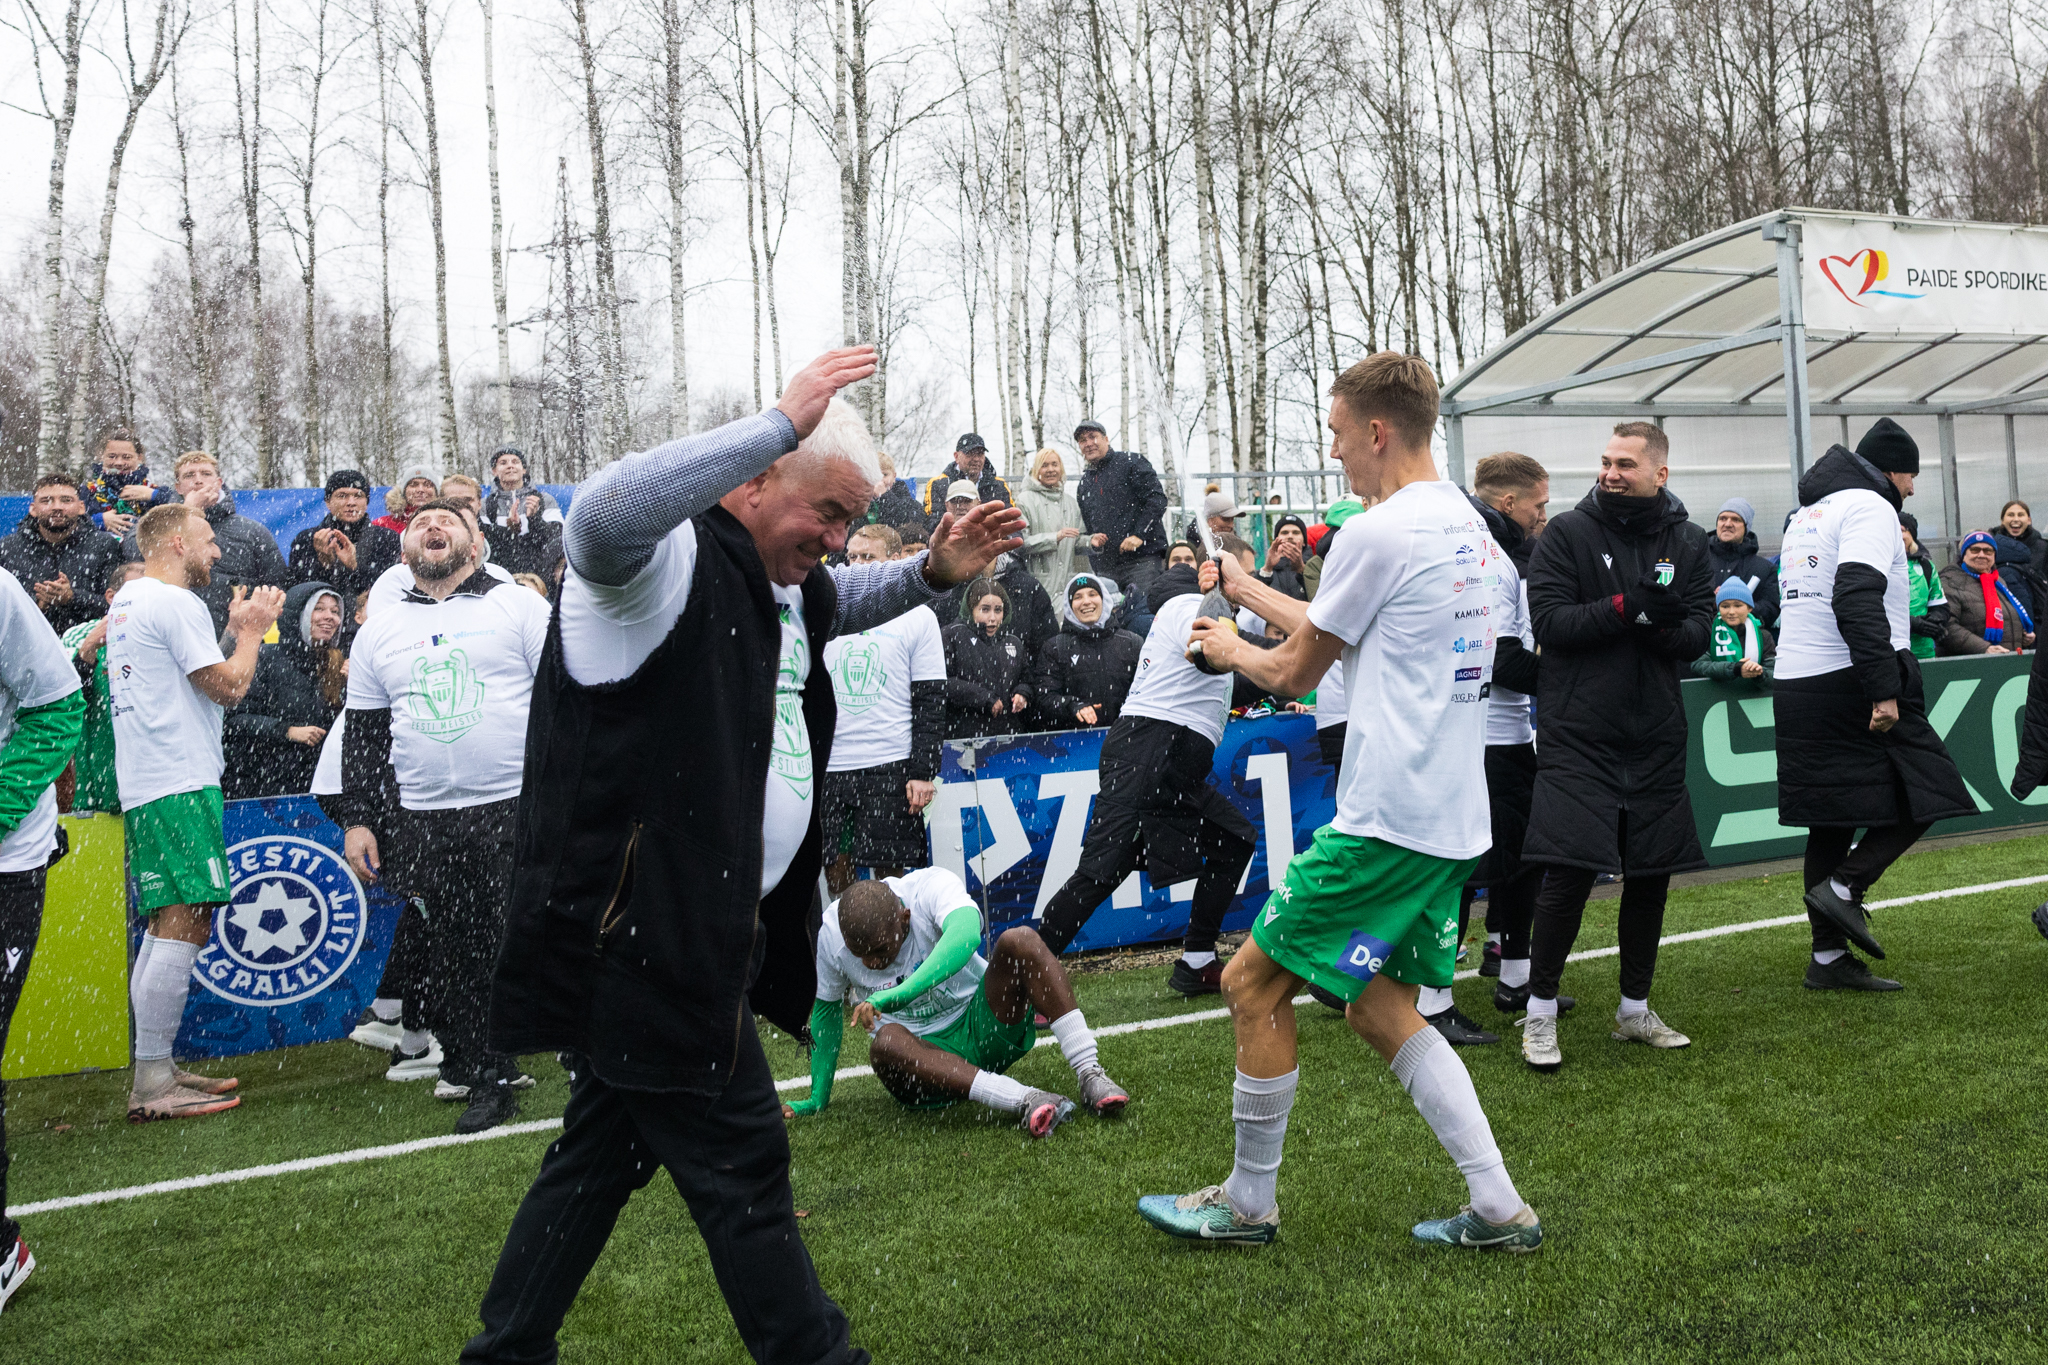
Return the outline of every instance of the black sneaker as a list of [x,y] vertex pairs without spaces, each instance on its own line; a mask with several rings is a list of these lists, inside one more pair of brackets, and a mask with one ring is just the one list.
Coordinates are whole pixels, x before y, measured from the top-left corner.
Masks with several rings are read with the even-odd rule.
[[456,1134],[472,1134],[488,1130],[518,1116],[520,1109],[518,1099],[509,1080],[496,1067],[485,1070],[469,1090],[468,1104],[455,1127]]
[[[1526,1012],[1530,991],[1528,986],[1512,987],[1497,982],[1492,1002],[1498,1011],[1511,1014]],[[1573,1009],[1576,1004],[1576,998],[1560,994],[1557,998],[1558,1012],[1562,1014]]]
[[1478,968],[1479,976],[1486,978],[1496,978],[1500,975],[1501,950],[1499,942],[1489,941],[1484,946],[1481,963]]
[[1500,1041],[1499,1035],[1485,1031],[1453,1004],[1437,1014],[1422,1016],[1426,1022],[1436,1029],[1453,1046],[1492,1045]]
[[1828,964],[1822,964],[1809,957],[1803,985],[1809,990],[1853,990],[1880,992],[1902,990],[1902,982],[1875,976],[1864,962],[1853,954],[1845,952],[1841,957]]
[[1803,901],[1809,911],[1844,934],[1854,945],[1873,957],[1881,960],[1886,957],[1885,951],[1871,933],[1867,923],[1867,913],[1859,901],[1844,899],[1835,893],[1829,881],[1824,880],[1805,893]]
[[1311,982],[1307,984],[1307,992],[1317,1001],[1341,1014],[1348,1012],[1348,1005],[1342,998],[1325,988]]
[[1169,989],[1189,998],[1220,993],[1220,981],[1223,969],[1222,961],[1218,958],[1200,969],[1191,967],[1184,957],[1176,961],[1168,982]]
[[2048,938],[2048,903],[2044,903],[2033,911],[2031,918],[2034,925],[2044,938]]

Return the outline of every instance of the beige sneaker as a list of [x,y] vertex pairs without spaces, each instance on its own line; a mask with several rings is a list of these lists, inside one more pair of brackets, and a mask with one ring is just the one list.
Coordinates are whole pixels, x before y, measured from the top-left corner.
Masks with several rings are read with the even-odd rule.
[[175,1085],[167,1090],[147,1099],[131,1094],[127,1116],[129,1122],[137,1123],[206,1115],[238,1107],[240,1100],[238,1096],[218,1096]]
[[1683,1048],[1691,1044],[1689,1037],[1667,1026],[1654,1011],[1646,1010],[1640,1013],[1618,1018],[1610,1037],[1617,1041],[1637,1041],[1659,1049]]
[[1557,1027],[1557,1016],[1547,1015],[1543,1016],[1529,1015],[1522,1022],[1523,1032],[1522,1049],[1525,1062],[1531,1067],[1540,1071],[1551,1072],[1561,1067],[1562,1055],[1558,1044]]
[[174,1072],[175,1085],[209,1095],[221,1095],[238,1089],[238,1079],[233,1077],[221,1078],[203,1076],[179,1069]]

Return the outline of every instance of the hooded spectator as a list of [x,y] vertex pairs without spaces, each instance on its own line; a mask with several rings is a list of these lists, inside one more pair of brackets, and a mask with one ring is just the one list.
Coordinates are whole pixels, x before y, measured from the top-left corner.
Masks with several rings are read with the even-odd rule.
[[339,470],[330,475],[325,486],[326,515],[318,525],[300,532],[293,540],[288,564],[292,583],[325,582],[353,597],[365,594],[383,572],[398,562],[401,552],[398,533],[369,521],[368,509],[371,487],[365,475],[356,470]]
[[[1965,634],[1981,642],[1986,648],[1965,647],[1956,652],[2013,652],[2032,643],[2034,628],[2032,613],[2009,577],[1999,570],[1999,538],[1983,531],[1972,531],[1959,544],[1958,563],[1941,570],[1942,583],[1955,623]],[[2017,547],[2018,542],[2009,541],[2005,544]]]
[[1067,588],[1079,539],[1083,534],[1083,519],[1078,501],[1066,490],[1064,464],[1059,452],[1046,448],[1034,455],[1029,478],[1020,486],[1017,505],[1026,517],[1027,525],[1023,551],[1028,567],[1048,594],[1058,594]]
[[403,470],[398,479],[387,492],[385,500],[385,515],[376,518],[373,524],[402,536],[409,524],[413,509],[438,497],[439,477],[425,465],[415,465]]
[[1088,532],[1091,563],[1095,571],[1115,580],[1129,597],[1142,597],[1162,569],[1168,540],[1164,525],[1166,495],[1156,472],[1142,454],[1112,450],[1104,426],[1092,420],[1078,424],[1073,436],[1086,463],[1076,494]]
[[118,538],[124,536],[138,518],[153,507],[178,500],[171,488],[153,485],[148,467],[143,463],[144,448],[137,434],[126,428],[114,428],[102,438],[100,458],[93,463],[79,491],[93,523]]
[[1061,630],[1040,645],[1032,677],[1039,713],[1050,729],[1106,726],[1114,723],[1128,695],[1144,645],[1143,637],[1114,626],[1113,617],[1122,597],[1114,582],[1096,574],[1074,574],[1064,591],[1065,609]]
[[899,528],[907,524],[919,527],[919,541],[929,535],[929,525],[915,487],[911,481],[898,477],[892,458],[885,454],[877,454],[883,477],[865,515],[867,524],[883,524]]
[[1729,577],[1740,579],[1751,592],[1756,618],[1766,628],[1775,626],[1780,610],[1778,571],[1771,561],[1758,552],[1758,540],[1753,530],[1755,511],[1749,500],[1733,496],[1722,505],[1707,544],[1710,585],[1717,591]]
[[962,435],[956,443],[954,458],[926,486],[923,508],[928,525],[935,525],[945,511],[955,483],[964,481],[974,485],[979,502],[998,501],[1009,507],[1013,502],[1009,485],[996,474],[989,459],[986,443],[979,435],[971,432]]
[[[1021,553],[1011,552],[998,557],[983,575],[1003,587],[1007,603],[1005,629],[1018,638],[1027,649],[1027,658],[1034,656],[1044,641],[1060,629],[1061,614],[1055,611],[1047,591],[1024,563]],[[972,603],[966,599],[972,584],[961,584],[930,604],[941,621],[969,621],[972,616]]]
[[1755,601],[1747,584],[1732,575],[1716,589],[1716,617],[1707,653],[1690,665],[1695,676],[1722,681],[1754,680],[1767,685],[1775,670],[1776,643],[1772,633],[1755,618]]
[[123,558],[119,540],[92,526],[73,475],[50,473],[38,478],[28,511],[13,533],[0,540],[0,567],[11,573],[29,594],[58,635],[76,625],[104,615],[107,609],[104,593],[108,571]]
[[960,605],[961,619],[943,629],[946,664],[947,738],[968,738],[1015,733],[1031,700],[1031,688],[1026,676],[1032,657],[1031,651],[1006,625],[1011,603],[1010,594],[995,579],[979,578],[968,583]]
[[[191,589],[206,605],[217,631],[226,631],[228,609],[235,586],[285,588],[289,579],[289,568],[269,530],[260,523],[238,514],[232,492],[225,487],[216,458],[204,451],[190,451],[179,456],[173,467],[174,486],[181,502],[202,512],[214,532],[221,556],[212,565],[209,583]],[[123,542],[123,556],[134,561],[143,557],[132,526]]]
[[328,583],[312,581],[291,588],[277,622],[278,642],[263,644],[255,674],[243,701],[225,715],[223,727],[223,795],[228,799],[304,794],[310,790],[325,736],[344,707],[347,686],[346,657],[340,645],[350,608],[342,593]]

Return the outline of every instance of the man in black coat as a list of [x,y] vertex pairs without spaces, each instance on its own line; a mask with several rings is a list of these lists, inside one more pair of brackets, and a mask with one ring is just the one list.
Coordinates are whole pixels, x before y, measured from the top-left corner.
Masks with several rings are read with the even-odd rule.
[[370,482],[357,470],[338,470],[329,476],[324,489],[328,513],[317,525],[300,532],[294,539],[288,560],[291,583],[325,582],[354,599],[367,593],[381,574],[399,561],[401,550],[398,535],[387,528],[373,525],[369,514]]
[[1755,616],[1762,626],[1775,630],[1780,609],[1779,569],[1758,551],[1758,540],[1752,528],[1755,514],[1752,503],[1738,496],[1726,500],[1717,515],[1714,530],[1708,542],[1710,589],[1717,592],[1722,582],[1733,576],[1749,587],[1755,603]]
[[1522,858],[1548,869],[1535,909],[1524,1055],[1533,1068],[1554,1071],[1562,1062],[1557,1040],[1558,986],[1592,886],[1600,873],[1625,874],[1619,914],[1621,1004],[1612,1037],[1668,1049],[1689,1043],[1647,1007],[1671,874],[1706,866],[1685,786],[1688,729],[1680,691],[1684,666],[1708,648],[1714,611],[1703,530],[1689,523],[1684,505],[1666,489],[1669,441],[1655,424],[1619,424],[1603,453],[1597,487],[1576,507],[1551,519],[1531,558],[1528,589],[1532,625],[1541,656],[1537,715],[1539,764]]
[[[515,841],[516,869],[489,1014],[494,1052],[570,1051],[572,1083],[563,1126],[511,1225],[465,1363],[555,1360],[555,1335],[629,1198],[665,1167],[697,1222],[715,1277],[752,1358],[798,1365],[855,1365],[866,1360],[804,1251],[789,1179],[790,1144],[754,1012],[799,1035],[813,1009],[821,836],[813,777],[827,767],[836,711],[822,652],[829,635],[857,632],[904,613],[1021,544],[1022,513],[985,504],[936,528],[932,551],[904,561],[826,568],[877,477],[864,424],[834,393],[874,372],[874,348],[831,351],[794,375],[777,408],[616,461],[583,486],[565,521],[566,577],[533,696]],[[700,728],[679,742],[673,723],[682,714]]]
[[105,584],[107,571],[122,559],[120,540],[94,527],[72,476],[50,472],[37,479],[29,511],[14,532],[0,541],[0,566],[17,578],[59,636],[74,625],[106,614]]
[[975,484],[980,502],[998,502],[1006,506],[1014,504],[1008,484],[994,471],[985,442],[977,433],[962,434],[956,443],[954,458],[926,486],[922,511],[926,525],[933,525],[945,514],[952,484],[962,480]]
[[1851,942],[1880,960],[1886,954],[1868,928],[1863,894],[1938,819],[1975,814],[1975,805],[1942,741],[1928,721],[1919,663],[1911,651],[1908,562],[1900,532],[1900,500],[1912,493],[1919,462],[1918,446],[1898,423],[1882,418],[1852,452],[1835,445],[1799,481],[1800,508],[1787,530],[1782,559],[1783,610],[1773,691],[1781,824],[1808,827],[1804,900],[1811,923],[1813,952],[1803,983],[1810,989],[1896,990],[1900,982],[1877,977],[1847,949]]
[[1143,602],[1164,567],[1167,539],[1163,521],[1167,500],[1158,475],[1143,454],[1111,450],[1105,427],[1090,419],[1077,426],[1073,436],[1086,464],[1076,495],[1089,535],[1090,559],[1096,571],[1116,581],[1130,603]]

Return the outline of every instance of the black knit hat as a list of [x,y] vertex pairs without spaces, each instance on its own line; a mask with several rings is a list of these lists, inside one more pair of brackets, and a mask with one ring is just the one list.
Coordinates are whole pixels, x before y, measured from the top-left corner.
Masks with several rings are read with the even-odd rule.
[[1917,542],[1918,536],[1918,527],[1917,518],[1910,512],[1901,511],[1898,515],[1899,522]]
[[1881,418],[1864,434],[1856,449],[1856,453],[1882,472],[1918,474],[1920,466],[1919,449],[1912,436],[1891,418]]
[[329,495],[342,488],[353,488],[368,494],[371,487],[366,477],[360,471],[345,469],[336,471],[329,476],[325,483],[324,494]]

